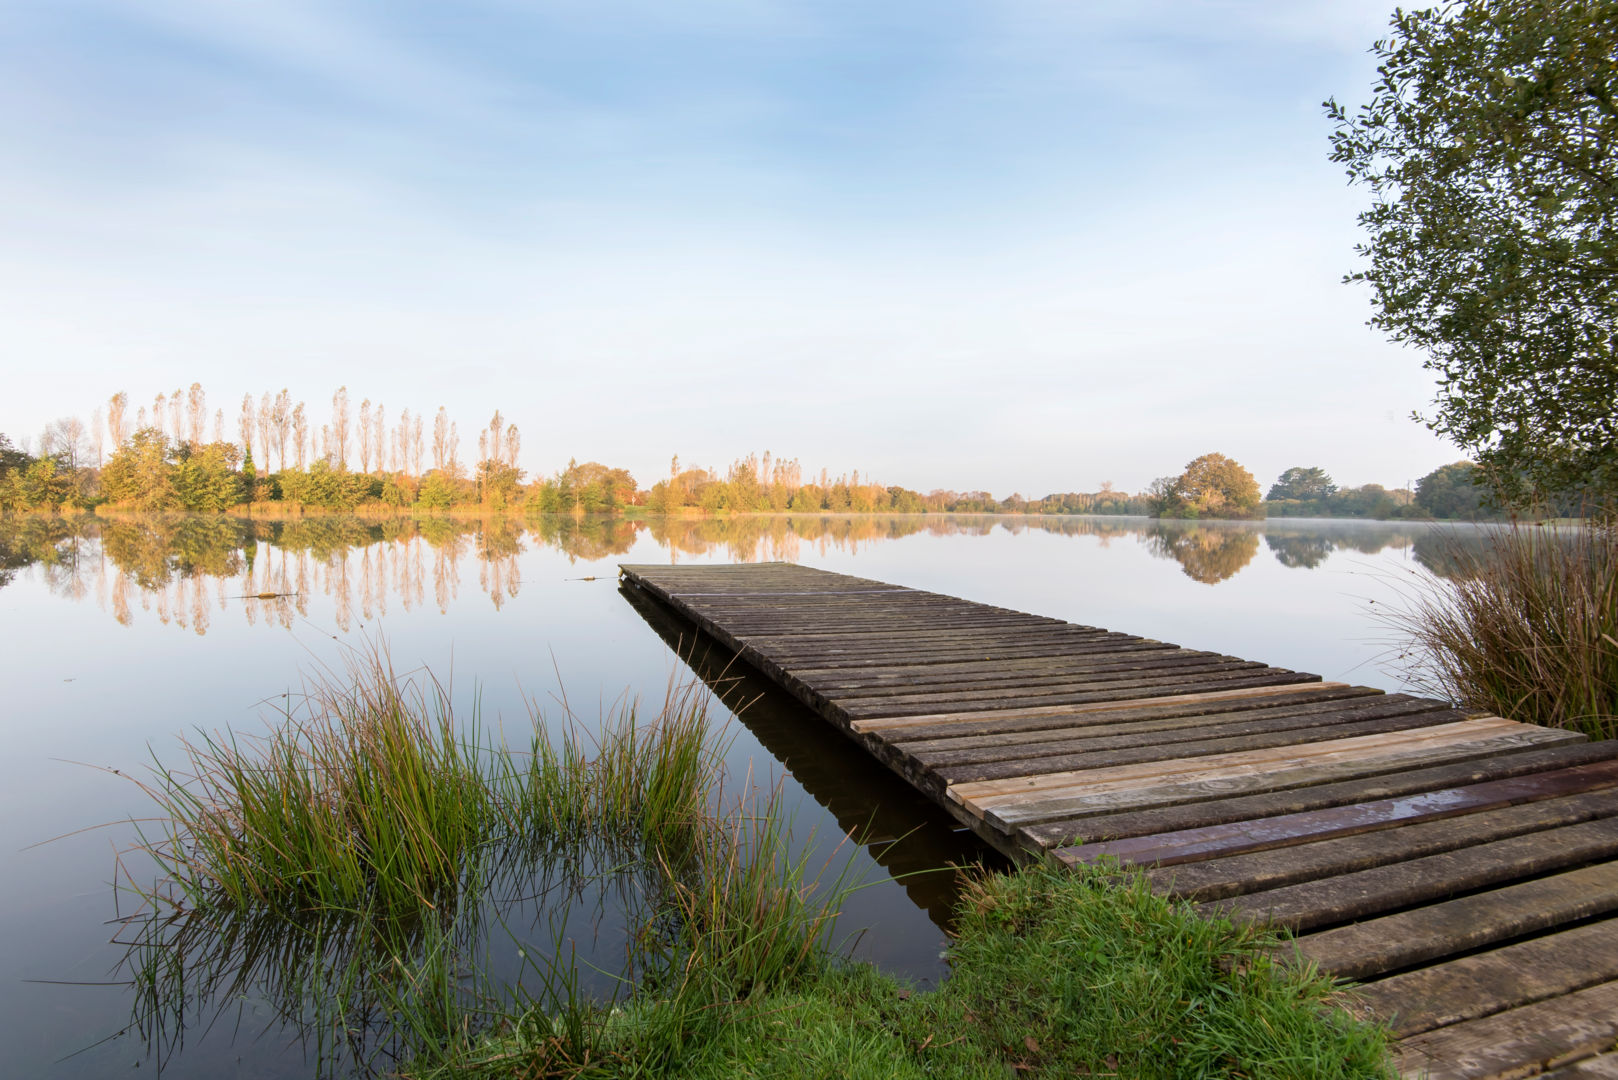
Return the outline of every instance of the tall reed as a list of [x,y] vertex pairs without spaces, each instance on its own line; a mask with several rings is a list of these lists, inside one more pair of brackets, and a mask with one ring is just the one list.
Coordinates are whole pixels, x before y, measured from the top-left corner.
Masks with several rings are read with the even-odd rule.
[[633,702],[605,718],[598,735],[588,735],[571,716],[554,731],[539,722],[526,761],[502,751],[494,755],[490,781],[492,793],[516,835],[551,843],[573,843],[586,839],[627,842],[645,839],[672,843],[706,820],[710,795],[718,776],[721,747],[709,738],[708,696],[698,683],[670,683],[662,709],[649,723],[641,719]]
[[697,971],[723,980],[727,995],[746,997],[761,987],[774,987],[792,979],[829,952],[830,936],[844,900],[857,883],[851,880],[848,859],[824,881],[842,846],[816,868],[807,848],[794,849],[780,809],[778,792],[762,797],[752,792],[702,836],[702,843],[683,873],[671,867],[672,907],[677,916],[676,955],[682,956],[682,979]]
[[671,842],[702,822],[720,755],[709,735],[706,696],[693,687],[672,688],[663,711],[648,722],[627,702],[592,738],[570,714],[553,736],[536,710],[531,754],[518,754],[484,739],[476,710],[464,724],[455,717],[449,688],[426,672],[399,674],[379,646],[348,653],[343,674],[327,672],[309,682],[262,737],[202,733],[182,743],[183,767],[155,763],[144,788],[158,806],[158,829],[142,833],[140,848],[154,858],[165,886],[196,904],[265,905],[286,911],[365,910],[374,918],[411,918],[435,909],[465,884],[477,850],[647,839]]
[[1618,528],[1607,526],[1538,526],[1514,524],[1490,529],[1480,550],[1457,548],[1449,554],[1450,575],[1411,592],[1404,607],[1387,616],[1404,640],[1399,656],[1408,682],[1471,709],[1522,721],[1583,731],[1598,739],[1618,736]]

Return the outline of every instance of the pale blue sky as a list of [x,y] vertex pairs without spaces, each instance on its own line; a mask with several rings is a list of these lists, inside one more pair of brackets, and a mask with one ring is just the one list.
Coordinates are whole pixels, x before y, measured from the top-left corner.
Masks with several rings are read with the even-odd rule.
[[1140,486],[1210,449],[1236,456],[1267,484],[1288,465],[1321,464],[1342,483],[1401,484],[1461,455],[1406,418],[1433,393],[1419,358],[1366,329],[1367,296],[1346,285],[1362,198],[1329,162],[1322,98],[1362,99],[1373,75],[1367,50],[1392,8],[1347,0],[1101,3],[1049,0],[788,3],[763,0],[304,3],[297,0],[41,0],[0,5],[0,260],[0,432],[30,436],[52,417],[89,412],[119,388],[139,402],[199,379],[229,417],[243,392],[288,387],[322,418],[334,387],[422,412],[444,405],[470,433],[498,406],[523,429],[525,466],[548,474],[576,455],[625,466],[649,483],[670,458],[721,467],[751,449],[916,487],[988,488],[998,494]]

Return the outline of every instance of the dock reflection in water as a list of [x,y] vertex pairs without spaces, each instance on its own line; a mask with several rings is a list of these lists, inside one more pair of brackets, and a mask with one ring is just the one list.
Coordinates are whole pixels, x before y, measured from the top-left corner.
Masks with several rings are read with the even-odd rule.
[[950,867],[1005,868],[1010,864],[928,799],[723,645],[639,590],[625,587],[620,594],[714,692],[740,722],[809,795],[833,815],[839,830],[861,842],[879,865],[901,885],[913,903],[927,912],[934,924],[947,932],[951,926],[961,878]]

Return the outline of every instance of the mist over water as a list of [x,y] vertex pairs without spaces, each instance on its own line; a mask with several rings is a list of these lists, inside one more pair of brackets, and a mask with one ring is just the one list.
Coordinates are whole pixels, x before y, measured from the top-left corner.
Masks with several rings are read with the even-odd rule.
[[[398,670],[426,668],[450,683],[457,709],[516,746],[527,746],[534,708],[553,725],[569,713],[587,727],[625,700],[660,705],[669,683],[698,673],[721,691],[712,715],[725,724],[727,787],[779,785],[796,844],[838,861],[850,852],[868,887],[855,894],[840,925],[854,954],[924,981],[939,979],[953,887],[947,864],[993,858],[941,812],[768,682],[694,646],[690,625],[616,586],[617,563],[786,560],[1213,650],[1391,690],[1402,688],[1377,611],[1453,564],[1448,553],[1479,538],[1472,526],[1310,521],[1168,523],[1129,518],[763,516],[720,519],[545,518],[528,520],[307,518],[260,522],[228,517],[0,518],[0,685],[6,686],[6,752],[0,759],[0,930],[8,944],[0,964],[0,1041],[17,1076],[104,1077],[159,1063],[172,1077],[317,1075],[322,1047],[265,978],[196,984],[181,1026],[159,1047],[142,1027],[116,935],[115,858],[149,805],[133,782],[153,760],[175,761],[185,732],[261,733],[311,674],[340,669],[346,649],[384,642]],[[546,893],[528,879],[479,948],[497,979],[521,978],[518,950],[572,948],[608,988],[625,952],[624,881]],[[850,830],[867,839],[833,851]]]

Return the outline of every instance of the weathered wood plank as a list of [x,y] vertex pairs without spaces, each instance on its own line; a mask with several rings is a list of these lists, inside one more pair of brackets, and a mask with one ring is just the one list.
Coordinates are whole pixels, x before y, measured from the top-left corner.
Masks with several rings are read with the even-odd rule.
[[918,675],[949,674],[961,671],[969,673],[987,670],[1015,671],[1025,667],[1070,663],[1077,665],[1136,657],[1190,653],[1197,651],[1150,639],[1129,639],[1092,635],[1074,638],[1084,649],[1054,656],[988,661],[972,657],[951,661],[933,661],[926,657],[903,659],[887,664],[872,664],[860,669],[852,669],[844,663],[821,668],[808,663],[795,663],[793,670],[808,680],[825,677],[853,680],[897,679],[906,682]]
[[1265,923],[1305,931],[1427,902],[1618,856],[1618,820],[1605,817],[1399,862],[1198,905],[1203,909],[1241,921]]
[[1458,720],[1466,716],[1441,702],[1396,694],[1329,700],[1300,706],[1290,705],[1266,708],[1256,701],[1253,708],[1152,719],[1103,723],[1114,718],[1109,714],[1091,714],[1063,726],[1028,730],[1011,730],[902,742],[905,751],[934,766],[1003,760],[1033,746],[1048,746],[1055,752],[1184,741],[1351,722],[1364,719],[1418,713]]
[[1618,740],[1598,742],[1574,740],[1540,749],[1530,745],[1502,754],[1460,760],[1454,763],[1375,774],[1345,782],[1329,782],[1215,800],[1061,820],[1029,826],[1027,831],[1034,844],[1058,848],[1071,843],[1154,836],[1248,822],[1270,817],[1400,797],[1593,763],[1618,758]]
[[1073,791],[1053,793],[1041,801],[985,809],[968,803],[965,807],[1003,832],[1019,831],[1034,840],[1033,826],[1065,819],[1154,808],[1327,783],[1511,753],[1530,748],[1584,740],[1577,733],[1530,729],[1448,744],[1392,745],[1377,755],[1323,761],[1294,768],[1252,769],[1208,779],[1190,777],[1152,787],[1085,794],[1081,786]]
[[[1157,890],[1197,901],[1214,901],[1248,894],[1277,895],[1266,891],[1311,882],[1331,894],[1331,904],[1353,908],[1345,918],[1389,908],[1586,861],[1576,853],[1554,851],[1564,841],[1545,831],[1618,815],[1618,800],[1610,789],[1408,825],[1397,828],[1147,871]],[[1511,851],[1486,846],[1524,834],[1542,835],[1548,848],[1531,867],[1513,866],[1504,861]],[[1455,851],[1457,859],[1500,858],[1498,865],[1473,870],[1461,881],[1446,877],[1425,857]],[[1375,884],[1352,875],[1378,867],[1386,868]],[[1420,878],[1412,888],[1406,878]]]
[[883,613],[870,611],[818,618],[803,614],[792,616],[790,630],[780,622],[726,618],[720,613],[702,613],[723,620],[731,633],[787,655],[807,655],[848,645],[884,640],[888,635],[901,634],[907,646],[933,640],[946,642],[954,638],[973,640],[996,637],[1017,638],[1052,638],[1063,641],[1093,642],[1110,640],[1108,635],[1094,631],[1084,631],[1061,623],[1006,616],[986,616],[950,609]]
[[1362,979],[1411,967],[1618,910],[1618,864],[1607,862],[1299,937],[1293,945],[1301,957],[1317,963],[1323,971],[1343,978]]
[[860,730],[869,730],[894,744],[956,745],[991,736],[1019,737],[1036,732],[1051,732],[1053,737],[1062,737],[1061,733],[1091,727],[1110,727],[1114,730],[1151,730],[1151,723],[1167,728],[1301,713],[1312,709],[1329,710],[1388,697],[1378,690],[1330,683],[1308,683],[1266,688],[1129,700],[1074,707],[1064,706],[1044,709],[991,711],[959,714],[945,723],[908,725],[905,720],[860,722]]
[[952,798],[987,808],[1009,807],[1066,794],[1097,795],[1187,781],[1201,782],[1249,776],[1255,771],[1281,770],[1330,761],[1351,760],[1422,746],[1465,742],[1501,734],[1522,732],[1527,726],[1495,716],[1443,723],[1393,735],[1373,735],[1300,746],[1228,753],[1186,762],[1155,762],[1111,768],[1093,768],[1008,780],[958,784],[949,789]]
[[1142,865],[1172,866],[1198,860],[1215,859],[1360,833],[1618,786],[1618,762],[1609,760],[1458,787],[1444,788],[1393,798],[1275,816],[1255,815],[1232,823],[1088,844],[1055,852],[1066,861],[1077,863],[1109,857]]
[[[1318,676],[1275,669],[1259,669],[1253,672],[1216,673],[1188,677],[1182,681],[1160,679],[1111,684],[1109,689],[1056,694],[1038,699],[1008,697],[1001,706],[990,700],[959,703],[954,707],[957,712],[983,711],[992,712],[1001,711],[1008,705],[1021,708],[1046,708],[1072,704],[1113,703],[1153,698],[1176,692],[1188,694],[1319,682]],[[867,720],[929,714],[937,708],[933,703],[910,706],[866,705],[840,708],[853,720]]]
[[864,669],[908,663],[942,664],[994,660],[984,653],[1013,650],[1029,652],[1034,655],[1016,659],[1117,656],[1130,655],[1148,642],[1124,636],[1083,635],[1058,631],[983,629],[972,632],[959,628],[928,642],[899,628],[888,627],[866,639],[842,635],[822,641],[804,642],[795,648],[779,642],[759,641],[726,628],[732,636],[800,669],[846,666],[850,660],[862,660]]
[[1055,658],[1077,655],[1109,655],[1123,651],[1118,645],[1107,643],[1080,646],[1055,642],[1041,644],[989,643],[967,646],[961,645],[926,650],[878,649],[850,649],[835,653],[819,653],[807,656],[793,656],[752,646],[744,638],[721,637],[737,649],[745,647],[794,669],[809,664],[821,669],[839,667],[850,670],[887,666],[902,662],[926,665],[965,662],[997,662],[1005,660]]
[[827,621],[848,616],[875,617],[890,614],[953,612],[987,620],[1017,621],[1024,624],[1069,627],[1074,625],[1058,619],[979,604],[962,599],[933,594],[895,593],[882,596],[863,595],[845,599],[834,594],[800,601],[704,600],[680,596],[681,602],[695,610],[722,614],[738,623],[781,625],[790,632],[798,627],[791,617],[799,616]]
[[1394,976],[1355,989],[1358,1005],[1388,1024],[1396,1035],[1404,1037],[1568,994],[1599,983],[1618,980],[1618,919],[1608,919]]
[[805,682],[818,685],[824,682],[856,688],[864,686],[915,685],[919,676],[928,681],[945,680],[968,680],[994,674],[1014,679],[1023,671],[1063,670],[1079,671],[1099,666],[1160,658],[1223,656],[1217,653],[1187,649],[1159,642],[1127,644],[1104,654],[1076,654],[1045,658],[987,662],[972,660],[947,663],[907,663],[852,671],[840,668],[823,669],[795,667],[793,672]]
[[1133,716],[1143,718],[1150,715],[1166,716],[1199,714],[1209,710],[1205,707],[1244,708],[1263,698],[1285,698],[1291,701],[1316,701],[1329,697],[1379,693],[1338,683],[1318,682],[1216,690],[1133,699],[1125,703],[1114,701],[993,710],[862,720],[851,723],[855,731],[877,733],[889,741],[901,741],[907,738],[933,738],[946,733],[981,730],[976,726],[996,721],[1019,720],[1068,723],[1085,714],[1127,711]]
[[1402,1040],[1395,1050],[1401,1075],[1438,1080],[1506,1080],[1533,1075],[1545,1069],[1611,1049],[1618,1040],[1618,982],[1608,982],[1562,997],[1443,1028]]
[[900,589],[881,590],[860,589],[818,593],[790,593],[783,591],[766,594],[693,594],[682,591],[678,593],[680,601],[693,609],[730,614],[757,621],[772,618],[787,612],[876,612],[892,610],[933,609],[965,610],[994,615],[1025,615],[1019,611],[976,604],[961,599]]
[[1171,665],[1124,665],[1111,670],[1098,670],[1076,674],[1031,675],[1011,682],[998,681],[989,685],[954,685],[874,694],[867,692],[816,688],[852,712],[870,707],[882,709],[923,704],[935,711],[943,706],[959,710],[984,701],[999,702],[1001,707],[1024,699],[1117,688],[1173,685],[1192,680],[1218,680],[1230,675],[1241,676],[1278,671],[1262,663],[1215,661]]
[[1231,753],[1312,744],[1320,744],[1367,735],[1398,732],[1435,726],[1431,713],[1418,712],[1279,730],[1200,739],[1141,741],[1136,746],[1039,754],[1045,743],[1026,748],[1032,755],[987,763],[940,764],[916,755],[940,778],[951,785],[1030,777],[1051,773],[1084,770],[1166,760],[1190,760]]
[[1127,653],[1094,658],[1054,657],[1012,668],[1005,663],[976,664],[971,671],[950,670],[931,674],[913,669],[902,678],[890,675],[877,682],[861,678],[806,678],[799,673],[800,682],[830,696],[861,698],[900,696],[916,693],[918,686],[925,686],[932,693],[1013,688],[1031,681],[1045,683],[1102,677],[1121,672],[1170,672],[1191,670],[1208,665],[1254,665],[1212,653],[1154,651]]
[[794,606],[748,615],[727,612],[702,605],[688,605],[689,609],[709,618],[719,619],[738,636],[758,637],[783,647],[817,647],[854,634],[874,635],[885,628],[906,627],[909,631],[928,632],[940,637],[969,631],[1042,634],[1077,640],[1096,639],[1126,639],[1136,635],[1078,626],[1058,620],[1012,612],[986,611],[960,601],[950,603],[875,605],[867,602],[844,609]]

